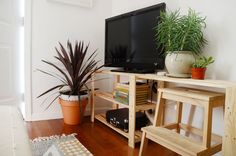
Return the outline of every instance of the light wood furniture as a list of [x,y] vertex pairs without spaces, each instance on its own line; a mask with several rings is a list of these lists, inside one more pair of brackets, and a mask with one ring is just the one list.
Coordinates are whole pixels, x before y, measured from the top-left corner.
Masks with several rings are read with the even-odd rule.
[[[125,76],[127,76],[129,83],[129,105],[123,103],[115,100],[112,93],[100,91],[94,91],[94,86],[93,89],[92,89],[94,93],[92,94],[96,97],[98,97],[108,101],[111,102],[113,109],[117,109],[120,106],[127,108],[129,108],[129,132],[127,133],[107,123],[106,119],[105,114],[98,114],[91,118],[91,121],[94,121],[93,117],[94,118],[98,120],[114,130],[122,135],[127,138],[128,138],[129,144],[129,146],[134,148],[135,144],[136,143],[141,141],[141,131],[139,130],[136,131],[135,128],[135,112],[139,111],[143,111],[153,109],[156,107],[156,104],[148,102],[146,104],[142,104],[136,105],[136,79],[135,75],[126,75],[125,73]],[[120,82],[120,76],[123,75],[124,77],[124,73],[119,73],[121,74],[115,74],[113,86],[113,92],[116,85],[116,84]],[[112,72],[109,74],[113,74]],[[95,97],[91,98],[94,99],[94,98]],[[91,113],[94,114],[94,113],[95,112]],[[92,110],[94,109],[93,107]]]
[[[198,80],[188,79],[178,78],[174,78],[163,76],[159,76],[155,74],[137,74],[125,73],[106,71],[101,71],[100,73],[96,73],[98,74],[121,75],[127,76],[130,79],[144,79],[157,81],[159,85],[157,86],[162,87],[166,84],[164,83],[170,83],[168,82],[174,83],[193,86],[199,86],[201,87],[213,89],[213,88],[218,89],[223,89],[225,92],[225,102],[224,123],[224,133],[222,147],[222,155],[225,156],[235,156],[236,154],[236,129],[235,125],[236,121],[236,83],[226,81],[218,80]],[[135,114],[134,112],[130,112],[129,120],[131,125],[130,130],[133,129],[134,131],[135,123]],[[130,147],[134,147],[135,137],[135,133],[130,133],[129,136],[129,145]],[[134,101],[131,101],[129,106],[130,110],[135,110],[136,108],[135,106]],[[93,111],[91,117],[91,121],[95,120],[94,119],[94,111]],[[94,103],[92,103],[91,108],[91,110],[95,110],[94,109]],[[136,81],[132,81],[133,83]],[[130,98],[134,98],[132,97],[130,96]],[[195,131],[199,133],[197,130]],[[93,87],[91,88],[94,88],[94,84]]]
[[[223,105],[225,101],[225,96],[223,93],[211,92],[203,90],[200,90],[178,87],[174,88],[164,88],[158,89],[159,94],[158,97],[158,104],[156,110],[153,126],[150,126],[142,128],[143,136],[160,144],[181,155],[195,156],[202,155],[207,156],[215,154],[221,150],[222,142],[221,137],[214,134],[212,134],[212,116],[213,108],[218,107]],[[204,110],[204,125],[202,130],[195,128],[190,125],[183,124],[181,123],[183,102],[189,104],[202,107]],[[170,124],[166,125],[162,125],[161,119],[162,111],[164,111],[164,102],[162,102],[164,99],[169,100],[177,101],[177,108],[176,119],[175,123]],[[202,137],[202,141],[203,142],[199,143],[189,138],[179,134],[181,129]],[[143,155],[143,152],[147,145],[147,139],[143,138],[141,143],[140,156]],[[219,137],[220,139],[212,141],[211,135]],[[194,133],[193,129],[194,129],[201,133]],[[173,131],[174,128],[176,132]]]

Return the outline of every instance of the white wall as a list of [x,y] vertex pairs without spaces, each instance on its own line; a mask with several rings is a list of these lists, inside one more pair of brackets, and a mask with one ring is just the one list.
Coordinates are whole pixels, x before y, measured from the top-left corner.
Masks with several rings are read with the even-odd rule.
[[[43,59],[54,61],[52,57],[56,54],[54,48],[56,46],[58,46],[58,41],[64,44],[69,38],[72,42],[76,40],[82,40],[86,43],[90,42],[90,53],[92,53],[97,47],[99,52],[97,60],[103,59],[104,55],[104,47],[105,23],[105,19],[111,15],[111,0],[93,0],[93,8],[88,8],[82,7],[57,3],[52,2],[48,0],[32,0],[32,47],[31,51],[32,61],[32,103],[31,107],[32,113],[31,120],[39,120],[57,118],[61,118],[61,111],[59,106],[56,101],[48,110],[44,111],[44,108],[46,108],[46,104],[41,106],[42,102],[46,96],[44,98],[36,99],[38,95],[57,83],[54,79],[35,71],[38,68],[47,70],[51,70],[45,65],[40,61]],[[104,105],[98,105],[98,110],[107,107]]]
[[131,11],[142,8],[157,4],[163,2],[165,2],[167,4],[168,8],[173,9],[171,8],[176,8],[178,5],[179,0],[147,0],[134,0],[130,1],[124,0],[112,0],[112,14],[113,16],[117,15]]
[[206,21],[207,25],[205,32],[207,38],[209,42],[207,47],[205,48],[204,52],[215,57],[216,61],[209,69],[209,74],[213,73],[212,74],[213,78],[236,81],[236,72],[235,59],[234,59],[236,55],[234,50],[236,49],[236,31],[235,33],[236,21],[232,19],[236,16],[236,11],[234,6],[236,5],[236,1],[230,0],[226,1],[218,0],[206,0],[208,1],[200,0],[196,1],[192,0],[180,0],[179,3],[179,7],[185,11],[190,7],[198,11],[203,15],[207,17]]
[[[236,77],[236,66],[234,66],[234,59],[236,55],[234,53],[236,37],[235,32],[236,23],[234,19],[236,12],[234,8],[236,2],[232,0],[225,2],[218,0],[199,1],[189,0],[138,0],[126,1],[128,0],[94,0],[94,4],[93,8],[85,8],[53,3],[46,0],[33,0],[32,3],[32,109],[32,120],[37,120],[57,118],[61,117],[60,107],[56,103],[46,111],[44,111],[45,106],[40,106],[44,98],[36,99],[37,96],[51,86],[56,83],[53,79],[34,71],[38,68],[47,69],[40,60],[45,59],[51,60],[53,55],[55,54],[54,48],[57,44],[58,40],[65,43],[67,39],[74,40],[85,40],[86,42],[90,41],[91,45],[90,49],[93,50],[99,47],[99,59],[103,59],[104,51],[104,19],[108,17],[116,15],[162,2],[166,2],[167,8],[171,10],[179,8],[185,12],[190,7],[202,13],[202,15],[207,16],[207,23],[206,36],[209,42],[207,47],[204,49],[204,53],[214,56],[216,60],[216,62],[208,68],[208,76],[215,78],[235,81]],[[223,113],[222,109],[216,109],[214,112],[214,120],[213,131],[219,134],[223,134]],[[106,80],[99,83],[99,87],[104,87],[108,90],[111,86]],[[106,108],[105,101],[101,101],[96,108],[98,110],[102,110]],[[194,121],[194,124],[199,127],[202,126],[201,117]],[[202,111],[198,109],[196,113],[200,116],[202,115]],[[185,110],[185,115],[187,115],[189,109],[188,106]],[[173,113],[173,109],[168,109],[169,114]]]
[[211,55],[215,57],[215,63],[209,67],[207,76],[214,78],[227,80],[236,81],[236,67],[234,63],[234,59],[236,55],[234,51],[236,48],[235,40],[236,42],[236,31],[235,33],[236,21],[232,19],[236,16],[236,11],[234,7],[236,5],[236,1],[230,0],[226,2],[221,0],[197,0],[199,1],[193,0],[144,0],[146,1],[138,0],[134,0],[130,1],[124,0],[112,0],[112,14],[113,16],[130,11],[141,8],[164,2],[167,4],[167,9],[171,10],[180,9],[185,14],[189,7],[194,9],[202,15],[207,17],[206,21],[207,27],[205,31],[206,37],[208,41],[208,45],[205,47],[204,52],[207,55]]
[[[214,64],[209,67],[207,72],[207,76],[212,78],[236,81],[236,68],[235,61],[236,55],[235,51],[236,47],[236,32],[235,30],[236,26],[236,22],[234,19],[236,16],[236,11],[235,7],[236,5],[236,1],[231,0],[227,1],[217,0],[173,0],[144,0],[146,1],[138,0],[134,0],[130,1],[124,0],[112,0],[112,12],[113,16],[126,12],[160,3],[161,2],[165,2],[169,10],[180,9],[185,14],[188,8],[192,8],[201,13],[202,15],[207,17],[206,21],[207,27],[205,31],[206,37],[208,41],[208,45],[204,48],[204,54],[208,55],[212,55],[216,60]],[[214,111],[213,129],[214,133],[223,134],[223,112],[222,108],[219,108]],[[202,110],[197,108],[195,119],[197,119],[192,122],[198,127],[202,127]],[[185,107],[185,116],[186,118],[189,111],[189,107]],[[167,110],[167,114],[173,114],[173,108]],[[169,117],[168,121],[172,119]]]

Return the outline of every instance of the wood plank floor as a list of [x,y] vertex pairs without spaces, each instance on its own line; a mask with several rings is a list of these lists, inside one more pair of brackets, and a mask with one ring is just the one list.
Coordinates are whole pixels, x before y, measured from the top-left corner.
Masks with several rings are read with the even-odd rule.
[[[76,126],[72,126],[64,124],[62,119],[55,120],[51,120],[31,122],[27,122],[28,133],[30,138],[33,139],[37,137],[44,136],[58,135],[65,134],[78,133],[77,137],[80,142],[90,151],[96,156],[137,156],[139,151],[139,144],[136,144],[136,148],[134,150],[128,146],[127,139],[117,133],[103,124],[96,120],[94,123],[91,123],[87,117],[86,117],[82,125]],[[150,141],[148,145],[149,145],[145,155],[150,156],[178,156],[173,152],[168,150],[161,146]]]

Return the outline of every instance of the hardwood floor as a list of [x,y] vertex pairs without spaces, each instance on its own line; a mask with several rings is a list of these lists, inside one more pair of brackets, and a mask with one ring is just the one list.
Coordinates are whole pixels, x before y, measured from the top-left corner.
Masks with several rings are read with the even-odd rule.
[[[139,144],[137,144],[135,149],[130,148],[127,143],[127,139],[101,123],[97,120],[92,124],[87,116],[84,121],[82,125],[76,126],[65,125],[61,119],[56,120],[52,120],[32,122],[27,122],[28,133],[30,138],[33,139],[37,137],[44,136],[58,135],[65,134],[78,133],[77,137],[80,142],[92,153],[96,156],[137,156],[139,151]],[[178,156],[173,152],[168,150],[161,146],[150,141],[148,145],[148,148],[145,155],[150,156]]]

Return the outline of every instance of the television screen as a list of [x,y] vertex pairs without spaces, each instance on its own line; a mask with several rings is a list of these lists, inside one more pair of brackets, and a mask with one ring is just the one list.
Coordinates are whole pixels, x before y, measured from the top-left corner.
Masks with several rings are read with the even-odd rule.
[[116,67],[122,67],[126,69],[148,69],[146,68],[155,69],[164,69],[164,58],[160,51],[157,47],[155,41],[155,29],[154,29],[157,25],[159,21],[160,11],[165,9],[165,2],[157,5],[128,13],[107,19],[106,20],[105,48],[105,66]]

